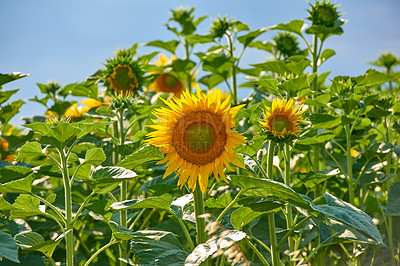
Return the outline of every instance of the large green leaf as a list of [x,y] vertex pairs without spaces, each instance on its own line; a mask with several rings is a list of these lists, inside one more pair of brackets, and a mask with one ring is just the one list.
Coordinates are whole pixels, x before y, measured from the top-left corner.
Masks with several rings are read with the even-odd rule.
[[371,217],[359,209],[348,203],[341,200],[332,195],[325,193],[324,197],[327,203],[322,205],[314,205],[313,207],[320,212],[333,218],[334,219],[339,221],[352,227],[374,239],[378,243],[383,243],[380,233],[376,226],[373,222]]
[[159,40],[154,40],[156,41],[152,41],[145,44],[146,46],[150,46],[157,47],[164,49],[172,53],[173,54],[175,54],[175,51],[178,45],[179,45],[179,41],[175,40],[168,41],[166,42]]
[[2,122],[4,124],[8,123],[19,111],[20,107],[24,104],[24,101],[20,100],[18,100],[13,102],[12,102],[9,104],[0,109],[0,122]]
[[302,20],[293,20],[288,23],[284,24],[285,23],[281,23],[277,25],[271,27],[271,29],[277,30],[281,30],[291,32],[299,35],[303,34],[301,32],[303,28],[304,21]]
[[93,148],[89,150],[88,150],[85,155],[85,159],[83,163],[81,164],[88,164],[92,165],[96,167],[106,160],[106,156],[102,148]]
[[232,230],[226,234],[221,234],[214,238],[209,239],[206,243],[198,245],[192,252],[192,253],[187,256],[185,263],[185,265],[199,265],[205,260],[219,250],[223,250],[227,249],[239,241],[246,237],[246,233],[241,231]]
[[62,94],[75,96],[86,97],[97,99],[98,97],[98,86],[96,83],[90,82],[82,82],[80,83],[75,83],[69,84],[63,87],[61,91]]
[[268,28],[261,28],[253,31],[251,31],[244,35],[237,38],[237,40],[245,46],[247,46],[256,38],[260,35],[268,30]]
[[112,123],[109,118],[105,118],[99,121],[86,122],[86,120],[84,120],[80,122],[75,123],[74,126],[80,129],[82,129],[81,130],[77,136],[79,139],[85,136],[94,131],[99,130],[105,131],[106,127]]
[[12,236],[4,232],[0,231],[0,258],[5,258],[14,262],[18,263],[20,262],[18,258],[18,252],[17,245],[15,241],[12,237]]
[[132,169],[140,165],[150,162],[155,161],[159,161],[164,158],[164,154],[156,147],[148,145],[147,145],[128,156],[123,160],[116,165],[119,166],[124,167],[128,169]]
[[9,100],[11,96],[15,94],[17,91],[18,93],[18,89],[15,90],[1,91],[0,92],[0,105]]
[[14,72],[11,74],[6,74],[0,73],[0,86],[1,86],[12,81],[17,80],[24,77],[31,75],[29,74],[25,74],[18,72]]
[[92,188],[95,191],[99,193],[107,193],[115,189],[118,183],[135,178],[138,175],[133,171],[129,170],[122,167],[117,167],[109,166],[103,167],[99,166],[90,173],[90,180],[85,180]]
[[65,148],[67,144],[81,132],[81,130],[70,123],[65,121],[60,121],[57,125],[56,127],[51,127],[48,133],[47,134],[42,136],[40,140],[40,143],[44,144],[48,144],[53,146],[59,149],[61,149]]
[[10,219],[23,218],[30,216],[39,215],[45,214],[43,212],[39,210],[40,200],[28,194],[20,194],[12,205],[12,207]]
[[39,251],[46,255],[48,257],[52,257],[52,255],[55,249],[58,245],[61,240],[63,239],[64,235],[59,236],[56,240],[51,240],[45,241],[41,235],[35,232],[22,232],[18,234],[14,237],[14,238],[17,244],[24,250],[30,250]]
[[13,180],[16,180],[24,178],[31,174],[34,171],[30,168],[19,166],[4,166],[6,167],[0,169],[0,183],[3,184]]
[[321,215],[317,211],[313,209],[312,205],[307,201],[299,194],[285,184],[272,180],[255,178],[247,176],[235,175],[230,176],[232,185],[238,186],[244,190],[245,190],[242,195],[245,196],[257,198],[264,198],[268,200],[281,201],[279,202],[289,203],[297,207],[299,207],[307,211],[317,217],[323,219]]
[[310,116],[310,121],[312,122],[312,126],[314,129],[325,128],[332,128],[337,126],[341,124],[342,122],[341,118],[327,114],[314,114]]
[[6,210],[10,210],[12,209],[12,205],[6,201],[3,197],[3,195],[1,195],[0,198],[0,211]]
[[392,185],[390,188],[388,199],[386,207],[385,215],[392,216],[400,216],[400,182],[397,182],[393,184]]
[[321,144],[325,144],[329,141],[335,138],[335,135],[332,133],[328,133],[324,134],[318,135],[308,138],[304,138],[297,142],[297,144],[304,145],[312,145]]
[[276,202],[270,201],[260,201],[262,202],[250,203],[245,205],[232,212],[231,217],[231,222],[233,226],[236,230],[240,230],[246,225],[256,219],[266,214],[279,211],[283,205]]
[[130,240],[131,250],[134,255],[134,261],[140,265],[154,265],[156,261],[158,265],[175,265],[173,266],[183,265],[188,254],[184,249],[177,238],[172,233],[164,231],[146,230],[136,232],[125,228],[112,221],[110,221],[109,225],[112,231],[113,237],[116,240]]
[[295,184],[300,183],[298,184],[302,184],[305,186],[310,190],[314,189],[316,185],[321,183],[336,175],[340,173],[338,169],[334,169],[336,170],[321,172],[315,172],[311,171],[306,173],[302,173],[296,172],[298,173],[292,173],[292,180],[293,178]]
[[152,197],[146,198],[142,200],[137,200],[135,199],[112,203],[110,207],[115,210],[133,209],[152,208],[170,211],[170,206],[173,200],[173,198],[172,197],[164,196],[161,196],[157,197]]
[[32,188],[32,183],[34,179],[34,174],[32,173],[25,177],[24,178],[12,180],[3,184],[0,184],[0,193],[30,193]]
[[38,159],[44,158],[47,156],[44,149],[43,151],[40,143],[36,142],[29,142],[22,146],[18,154],[17,160],[22,160],[28,163],[32,161],[34,161]]

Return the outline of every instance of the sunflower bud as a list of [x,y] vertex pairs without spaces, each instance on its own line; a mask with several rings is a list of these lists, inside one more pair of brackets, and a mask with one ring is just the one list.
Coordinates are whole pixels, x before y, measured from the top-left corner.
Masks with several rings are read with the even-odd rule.
[[335,27],[341,25],[339,18],[341,16],[337,10],[338,6],[334,6],[332,3],[323,1],[321,3],[317,0],[314,6],[310,4],[312,10],[308,10],[310,17],[307,18],[312,22],[312,25],[321,26],[325,26],[329,28]]
[[226,32],[227,33],[230,30],[232,26],[232,22],[231,19],[228,19],[225,17],[221,18],[216,19],[218,20],[212,21],[212,25],[210,31],[213,37],[216,38],[222,38]]
[[275,48],[278,53],[286,58],[290,57],[294,55],[299,54],[300,51],[299,44],[297,41],[297,39],[294,35],[284,32],[286,33],[280,33],[276,36],[273,39],[275,43]]

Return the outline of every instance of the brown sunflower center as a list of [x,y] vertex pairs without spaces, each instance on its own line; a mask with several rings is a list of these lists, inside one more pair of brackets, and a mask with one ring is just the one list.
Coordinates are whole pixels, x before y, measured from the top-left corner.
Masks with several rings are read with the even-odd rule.
[[221,155],[225,148],[227,140],[226,126],[219,115],[204,111],[199,111],[186,114],[179,119],[173,131],[172,143],[179,155],[185,160],[196,165],[204,165],[212,162]]
[[163,87],[166,91],[167,92],[174,92],[181,83],[177,78],[170,74],[166,73],[160,77],[162,81],[164,86]]
[[114,89],[123,90],[130,90],[135,88],[139,85],[137,79],[130,66],[126,65],[119,65],[115,67],[113,72],[109,79],[111,86]]
[[272,130],[278,133],[279,134],[281,134],[284,130],[285,128],[287,133],[290,132],[291,127],[290,123],[286,117],[275,117],[271,124],[272,124]]

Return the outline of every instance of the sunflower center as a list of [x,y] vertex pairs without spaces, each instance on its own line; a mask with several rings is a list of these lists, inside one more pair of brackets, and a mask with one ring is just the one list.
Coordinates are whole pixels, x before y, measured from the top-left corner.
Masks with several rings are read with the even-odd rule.
[[167,90],[171,90],[172,92],[178,85],[179,87],[180,82],[177,78],[170,74],[166,73],[167,74],[162,75],[162,79],[163,83],[165,86]]
[[186,114],[179,119],[173,131],[172,143],[179,155],[185,160],[196,165],[204,165],[212,162],[221,155],[225,148],[227,140],[226,126],[219,115],[211,113],[207,111],[199,111]]
[[110,78],[110,82],[115,89],[124,90],[128,90],[133,89],[138,86],[137,78],[130,67],[126,65],[118,65],[118,66],[114,68],[114,71]]
[[272,125],[273,132],[274,131],[278,133],[278,134],[283,133],[284,129],[287,129],[284,131],[289,132],[290,130],[290,123],[287,119],[286,117],[277,117],[273,120]]
[[205,122],[196,122],[191,124],[187,127],[183,137],[184,143],[190,150],[199,153],[203,153],[208,151],[214,145],[215,141],[215,131],[213,127],[209,124]]

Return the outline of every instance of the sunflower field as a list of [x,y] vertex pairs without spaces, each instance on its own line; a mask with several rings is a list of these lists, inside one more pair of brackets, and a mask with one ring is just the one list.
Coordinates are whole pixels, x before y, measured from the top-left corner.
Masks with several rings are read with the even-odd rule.
[[[36,83],[40,93],[32,100],[47,108],[43,115],[26,118],[22,127],[9,124],[25,101],[10,99],[18,90],[6,90],[7,83],[30,76],[19,72],[0,74],[0,265],[298,265],[400,265],[400,85],[399,58],[390,53],[382,53],[363,76],[330,76],[330,72],[320,72],[320,66],[327,60],[334,60],[335,50],[325,47],[331,36],[339,37],[346,29],[346,22],[335,4],[317,1],[308,7],[307,19],[298,19],[259,29],[251,29],[243,22],[225,17],[213,18],[208,33],[201,34],[196,30],[206,17],[197,16],[194,8],[172,9],[165,28],[176,36],[171,40],[154,40],[144,44],[154,50],[148,54],[141,54],[139,44],[116,50],[108,59],[101,59],[104,67],[89,73],[86,80],[63,86],[56,82]],[[269,56],[269,60],[249,65],[240,64],[245,51],[256,48]],[[267,41],[261,35],[268,31],[275,35]],[[239,97],[240,89],[251,92],[244,98]]]

